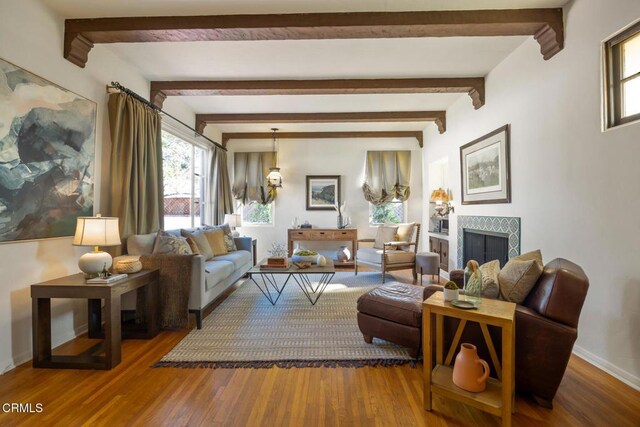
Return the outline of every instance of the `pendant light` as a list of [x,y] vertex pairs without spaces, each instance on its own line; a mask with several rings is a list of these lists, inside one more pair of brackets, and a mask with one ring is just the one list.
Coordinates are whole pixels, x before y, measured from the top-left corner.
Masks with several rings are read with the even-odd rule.
[[282,176],[280,172],[280,168],[278,166],[279,159],[277,147],[276,145],[277,141],[277,128],[272,128],[272,134],[273,150],[275,153],[276,160],[275,165],[270,168],[270,172],[267,176],[268,186],[275,188],[282,188]]

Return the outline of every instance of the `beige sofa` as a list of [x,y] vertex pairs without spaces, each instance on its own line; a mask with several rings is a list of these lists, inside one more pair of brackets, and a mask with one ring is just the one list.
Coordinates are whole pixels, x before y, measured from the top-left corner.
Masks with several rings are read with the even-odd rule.
[[[207,261],[200,255],[194,256],[192,269],[191,286],[189,301],[189,311],[195,314],[198,329],[202,328],[203,310],[212,303],[226,290],[245,274],[253,265],[251,237],[234,238],[238,250],[219,256]],[[127,240],[127,255],[146,255],[152,253],[157,233],[152,233],[141,235],[132,235]],[[167,230],[166,232],[173,235],[180,236],[180,229],[176,230]],[[185,229],[191,232],[197,229]]]

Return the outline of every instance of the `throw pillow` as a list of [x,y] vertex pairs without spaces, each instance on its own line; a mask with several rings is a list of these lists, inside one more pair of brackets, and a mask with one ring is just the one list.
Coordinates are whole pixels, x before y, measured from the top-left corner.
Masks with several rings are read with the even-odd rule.
[[[415,222],[410,222],[412,223],[398,224],[397,237],[397,241],[402,241],[411,242],[414,234]],[[408,251],[411,247],[407,245],[399,245],[397,249]]]
[[538,264],[542,270],[544,267],[544,265],[542,257],[541,252],[540,250],[534,250],[517,256],[510,259],[525,261],[531,260],[535,260]]
[[210,229],[203,231],[208,241],[212,251],[214,257],[227,254],[228,252],[227,248],[224,242],[224,231],[220,227],[215,229]]
[[486,298],[496,299],[499,295],[499,280],[500,264],[499,260],[494,260],[484,264],[479,267],[481,271],[482,275],[482,296]]
[[373,247],[376,249],[383,249],[383,245],[384,243],[396,241],[396,235],[398,230],[398,226],[380,225],[378,228],[377,233]]
[[535,259],[525,260],[521,260],[511,259],[500,271],[498,276],[501,299],[521,304],[526,298],[529,293],[536,283],[539,277],[542,273],[542,268]]
[[196,230],[192,232],[182,229],[181,232],[182,236],[188,239],[192,239],[196,243],[198,252],[200,254],[207,260],[211,259],[213,256],[213,252],[207,238],[202,230]]
[[218,226],[207,226],[209,225],[204,226],[204,230],[221,229],[224,231],[224,243],[227,249],[227,252],[236,251],[237,247],[234,240],[230,226],[227,224],[223,224]]
[[201,254],[197,245],[197,244],[193,238],[189,237],[187,237],[186,240],[193,254],[197,255],[201,255]]
[[160,230],[157,234],[152,254],[158,254],[171,253],[181,255],[188,255],[193,253],[188,244],[185,238],[172,235]]

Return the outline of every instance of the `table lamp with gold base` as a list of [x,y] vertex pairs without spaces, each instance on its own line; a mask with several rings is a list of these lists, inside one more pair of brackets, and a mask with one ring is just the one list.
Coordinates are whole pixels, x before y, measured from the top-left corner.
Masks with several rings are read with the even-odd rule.
[[78,217],[76,231],[73,242],[73,246],[93,246],[94,250],[81,256],[78,263],[80,270],[84,273],[86,278],[92,278],[97,277],[104,271],[108,270],[112,265],[112,256],[108,253],[103,251],[99,251],[99,246],[117,246],[121,244],[118,221],[118,217],[102,217],[99,213],[94,217]]

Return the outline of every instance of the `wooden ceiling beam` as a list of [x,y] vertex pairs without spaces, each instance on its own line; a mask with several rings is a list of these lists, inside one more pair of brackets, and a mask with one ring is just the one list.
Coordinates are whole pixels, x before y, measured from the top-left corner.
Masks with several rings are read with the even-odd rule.
[[265,113],[243,114],[196,114],[196,130],[202,133],[208,123],[214,123],[316,123],[361,122],[415,122],[428,121],[436,124],[441,135],[446,131],[446,111],[395,111],[391,112],[339,112],[309,113]]
[[[278,132],[277,139],[324,139],[367,138],[415,138],[418,142],[420,147],[423,147],[423,131],[333,131],[329,132]],[[222,144],[224,148],[231,139],[271,139],[273,135],[271,132],[249,132],[245,133],[222,133]]]
[[564,47],[563,10],[559,8],[536,9],[384,12],[314,13],[247,15],[123,17],[65,20],[64,57],[81,68],[86,65],[89,51],[96,43],[128,43],[151,42],[276,40],[400,38],[482,36],[509,36],[532,35],[539,42],[544,59],[549,59]]
[[234,81],[230,80],[168,81],[152,81],[150,87],[150,100],[160,108],[166,96],[259,95],[311,95],[334,94],[378,94],[401,93],[466,93],[471,97],[473,105],[477,109],[484,105],[485,99],[484,77],[466,77],[462,78],[417,78],[395,79],[338,79],[316,80],[252,80]]

